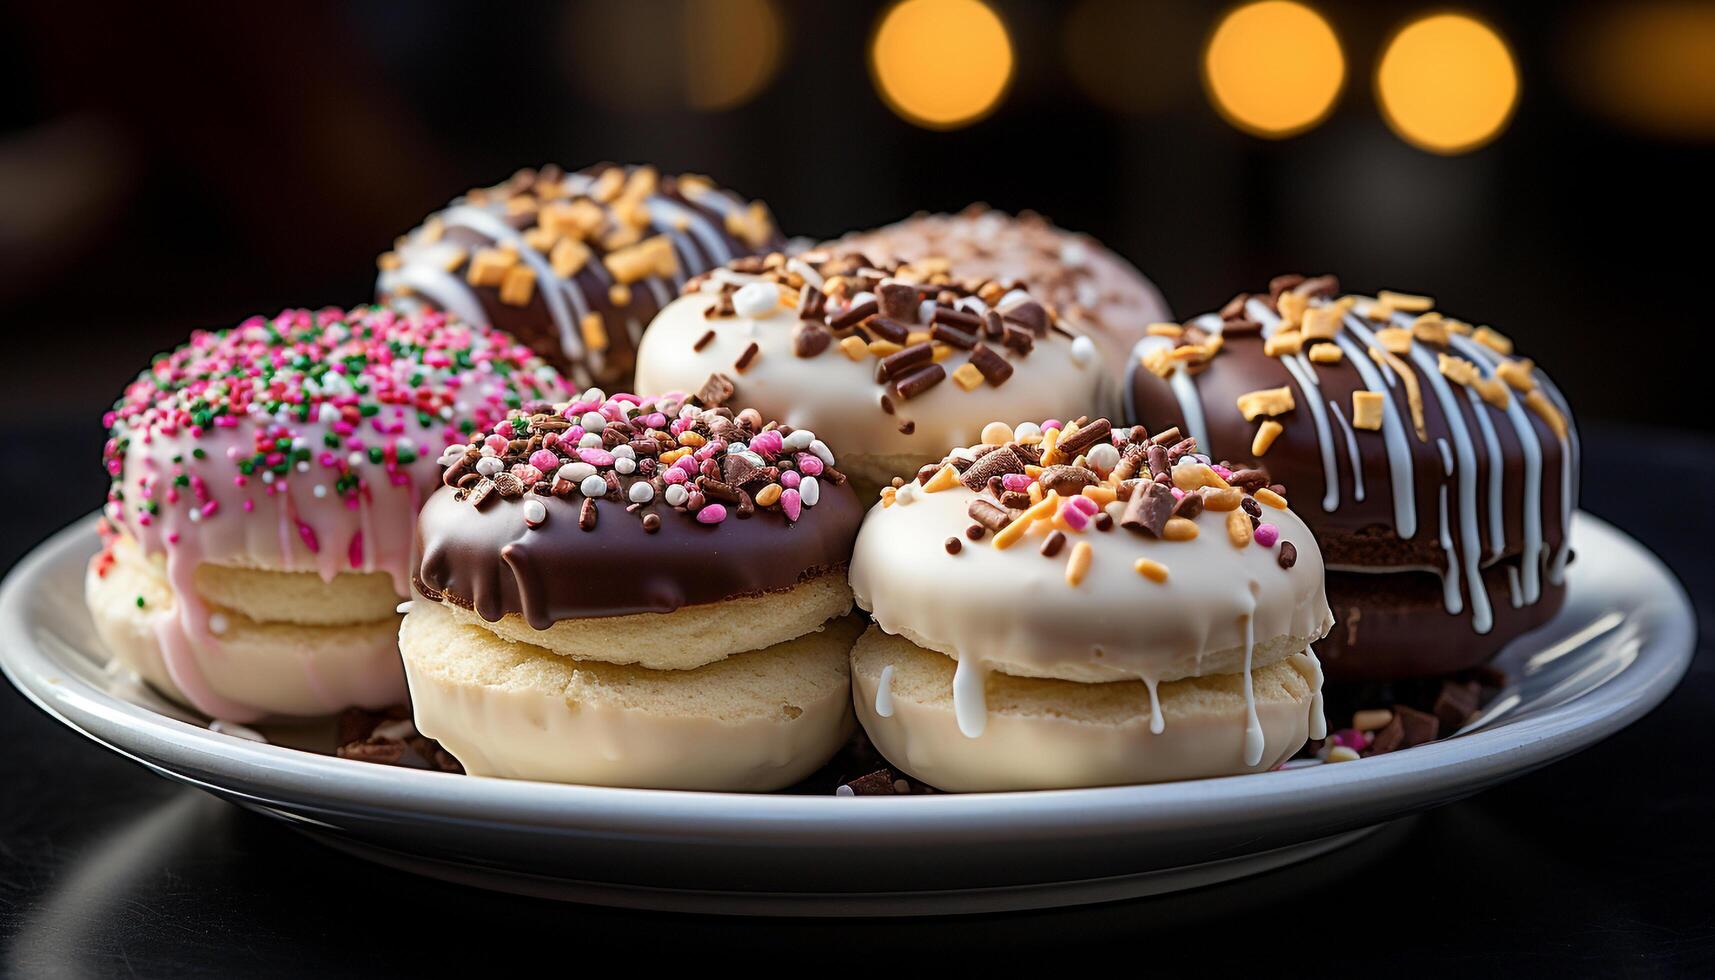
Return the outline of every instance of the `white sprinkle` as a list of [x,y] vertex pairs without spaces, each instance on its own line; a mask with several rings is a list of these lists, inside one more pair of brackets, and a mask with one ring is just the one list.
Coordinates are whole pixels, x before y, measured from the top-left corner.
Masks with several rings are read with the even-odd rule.
[[785,264],[788,271],[797,273],[810,285],[819,290],[824,283],[824,278],[813,266],[799,258],[792,258]]
[[312,490],[313,495],[319,499],[325,499],[328,493],[328,488],[322,484],[316,484]]
[[412,719],[399,719],[382,722],[372,732],[371,737],[389,740],[405,740],[417,736],[418,732]]
[[596,468],[591,464],[580,461],[574,461],[561,466],[555,475],[555,479],[576,483],[580,483],[586,478],[596,473]]
[[669,484],[664,491],[664,498],[668,504],[675,507],[683,504],[688,496],[688,492],[682,484]]
[[605,403],[607,399],[605,391],[597,387],[592,387],[581,394],[578,401],[591,401],[599,403]]
[[915,501],[916,497],[916,489],[919,484],[911,483],[899,487],[896,493],[895,499],[895,503],[902,506],[909,505]]
[[1029,422],[1022,422],[1013,431],[1013,439],[1020,442],[1038,438],[1043,434],[1037,423]]
[[211,634],[218,636],[224,635],[228,631],[230,623],[227,617],[223,613],[216,612],[210,614],[208,618],[208,629]]
[[607,419],[596,411],[586,412],[580,419],[579,424],[587,431],[599,431],[605,427]]
[[759,318],[768,316],[780,307],[780,291],[774,284],[765,282],[754,282],[741,287],[732,295],[732,302],[735,313],[740,317],[749,318]]
[[825,466],[835,466],[835,458],[828,446],[818,439],[810,442],[808,450],[819,459]]
[[302,460],[295,464],[295,467],[298,472],[305,473],[309,472],[310,468],[310,463],[306,460]]
[[995,421],[989,423],[982,428],[980,437],[982,443],[992,445],[1003,445],[1013,439],[1013,428],[1002,422]]
[[1093,342],[1086,336],[1079,335],[1073,339],[1070,350],[1071,357],[1074,363],[1081,367],[1088,366],[1094,362],[1097,352]]
[[834,796],[842,797],[855,797],[855,791],[849,785],[841,784],[836,788]]
[[800,428],[783,438],[783,446],[785,450],[795,452],[802,451],[808,448],[815,439],[815,435],[811,430]]
[[616,457],[613,465],[616,472],[622,475],[629,475],[635,472],[637,468],[637,463],[635,459],[628,457]]
[[629,445],[623,443],[612,448],[609,452],[617,458],[627,458],[635,460],[635,450]]
[[600,432],[586,432],[580,439],[578,444],[579,448],[600,448],[602,444],[602,436]]
[[814,506],[819,502],[820,486],[818,479],[814,477],[802,477],[799,488],[801,503],[805,506]]
[[1060,263],[1069,266],[1082,266],[1088,262],[1088,250],[1082,242],[1075,240],[1069,240],[1062,245],[1060,251]]
[[465,445],[449,445],[443,451],[437,461],[440,466],[450,466],[463,458],[466,449]]
[[579,486],[580,492],[587,497],[602,497],[608,492],[608,486],[606,480],[599,475],[590,475],[582,480]]
[[1117,448],[1110,443],[1098,443],[1086,452],[1086,462],[1101,476],[1106,477],[1117,465],[1121,457]]
[[497,456],[484,456],[477,461],[475,468],[478,474],[483,477],[492,478],[499,474],[504,468],[503,462]]
[[632,484],[627,495],[632,503],[645,504],[651,501],[655,495],[651,484],[641,480]]
[[531,527],[539,526],[546,521],[547,513],[544,503],[535,497],[531,497],[524,502],[524,519],[527,525]]
[[362,453],[355,451],[348,453],[347,461],[349,465],[355,467],[361,465],[364,461],[364,457]]
[[937,306],[936,300],[930,299],[926,299],[920,302],[917,319],[919,323],[930,323]]
[[996,304],[997,311],[1005,311],[1016,305],[1031,300],[1030,294],[1026,291],[1021,289],[1013,289],[1002,296]]

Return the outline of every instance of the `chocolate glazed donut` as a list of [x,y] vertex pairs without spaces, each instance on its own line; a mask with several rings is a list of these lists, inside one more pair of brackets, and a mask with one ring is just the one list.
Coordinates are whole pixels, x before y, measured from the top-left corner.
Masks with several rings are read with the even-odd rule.
[[[1384,293],[1377,299],[1337,297],[1334,277],[1281,276],[1266,294],[1238,296],[1221,311],[1194,319],[1177,335],[1167,328],[1139,343],[1126,369],[1126,410],[1131,421],[1155,429],[1177,424],[1218,458],[1251,461],[1294,490],[1296,508],[1317,536],[1329,569],[1327,591],[1338,623],[1321,651],[1330,678],[1383,679],[1444,674],[1480,664],[1519,634],[1545,622],[1564,602],[1564,571],[1570,558],[1568,528],[1577,497],[1578,439],[1567,403],[1551,381],[1528,360],[1513,359],[1510,340],[1430,311],[1428,298]],[[1241,396],[1282,388],[1291,405],[1283,408],[1277,392],[1241,410]]]
[[509,332],[568,374],[578,385],[629,386],[642,329],[679,291],[686,279],[733,259],[783,247],[784,242],[763,203],[746,201],[700,177],[659,175],[653,167],[602,164],[569,175],[556,167],[521,170],[505,183],[468,192],[401,239],[379,261],[378,298],[401,306],[430,305]]

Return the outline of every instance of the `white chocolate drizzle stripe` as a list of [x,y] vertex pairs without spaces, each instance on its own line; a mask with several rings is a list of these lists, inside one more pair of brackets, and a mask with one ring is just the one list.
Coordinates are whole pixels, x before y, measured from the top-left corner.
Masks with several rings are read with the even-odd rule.
[[1354,490],[1353,497],[1356,502],[1364,502],[1366,493],[1364,482],[1361,455],[1354,431],[1338,403],[1330,400],[1328,405],[1342,431],[1347,449],[1354,480]]
[[[1325,490],[1321,503],[1323,510],[1331,513],[1339,507],[1339,480],[1333,442],[1326,413],[1321,402],[1319,385],[1314,379],[1314,370],[1301,354],[1284,357],[1279,359],[1298,384],[1301,402],[1305,404],[1310,412],[1315,429],[1324,473]],[[1278,332],[1280,319],[1257,299],[1251,299],[1246,304],[1247,312],[1262,325],[1262,332],[1265,339]]]
[[[1365,350],[1359,348],[1343,331],[1334,340],[1341,348],[1347,361],[1357,369],[1368,391],[1384,395],[1383,434],[1388,457],[1396,533],[1403,541],[1415,537],[1418,521],[1412,455],[1398,407],[1388,391],[1391,382],[1385,387],[1378,369]],[[1354,316],[1349,313],[1344,319],[1348,330],[1367,346],[1376,346],[1374,335]],[[1387,370],[1385,362],[1380,369]]]
[[[1526,604],[1534,604],[1540,597],[1542,567],[1544,559],[1544,549],[1542,515],[1543,469],[1540,446],[1535,429],[1520,398],[1512,397],[1505,411],[1519,440],[1524,467],[1524,483],[1522,499],[1523,537],[1520,565],[1522,569],[1522,596]],[[1492,375],[1497,362],[1497,356],[1485,347],[1458,335],[1451,335],[1450,340],[1454,348]]]

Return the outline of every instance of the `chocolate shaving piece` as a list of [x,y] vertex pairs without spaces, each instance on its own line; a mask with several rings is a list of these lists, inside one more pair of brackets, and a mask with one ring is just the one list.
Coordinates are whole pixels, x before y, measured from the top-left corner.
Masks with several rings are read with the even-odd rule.
[[1057,555],[1063,548],[1066,542],[1066,536],[1061,530],[1054,530],[1049,534],[1040,547],[1040,552],[1043,556],[1051,558]]
[[909,435],[913,434],[915,430],[915,422],[911,420],[907,420],[898,424],[897,428],[902,434]]
[[983,335],[992,339],[999,339],[1005,333],[1005,322],[999,314],[991,310],[983,317],[982,329]]
[[1033,502],[1029,494],[1024,491],[1008,491],[1001,492],[998,497],[1003,506],[1007,507],[1009,511],[1021,511],[1030,506]]
[[1196,452],[1197,446],[1195,438],[1186,438],[1174,444],[1168,448],[1169,461],[1176,464],[1183,456]]
[[901,378],[918,365],[930,363],[933,358],[933,349],[929,343],[925,342],[906,347],[881,359],[878,363],[877,370],[879,380],[884,381],[895,378]]
[[972,541],[980,541],[985,535],[987,531],[983,526],[976,524],[968,526],[965,530],[965,536]]
[[1305,276],[1298,274],[1282,274],[1271,279],[1269,283],[1269,291],[1271,302],[1276,301],[1281,294],[1296,287],[1305,281]]
[[945,379],[946,371],[940,364],[930,363],[912,370],[894,382],[894,389],[901,399],[908,400],[932,388]]
[[875,301],[869,300],[854,306],[829,321],[829,326],[836,331],[855,327],[878,311],[878,305]]
[[933,339],[947,344],[952,347],[963,350],[970,350],[976,346],[978,342],[976,334],[958,328],[945,323],[936,323],[931,328],[930,334]]
[[1433,704],[1432,711],[1441,724],[1442,730],[1453,732],[1464,726],[1476,713],[1481,701],[1481,686],[1475,681],[1464,681],[1444,680]]
[[1313,298],[1330,298],[1339,292],[1339,282],[1337,277],[1332,275],[1322,275],[1304,280],[1293,287],[1292,292],[1296,294]]
[[1231,485],[1239,487],[1247,493],[1253,493],[1267,486],[1270,481],[1269,473],[1263,468],[1242,468],[1234,471],[1228,481]]
[[1245,306],[1249,298],[1249,294],[1240,292],[1227,302],[1219,311],[1220,318],[1225,321],[1241,318],[1244,314]]
[[1151,482],[1143,485],[1139,491],[1134,493],[1128,502],[1120,523],[1122,527],[1134,532],[1143,533],[1159,538],[1167,521],[1171,516],[1176,502],[1171,491],[1163,484]]
[[1295,565],[1297,558],[1297,549],[1291,542],[1282,540],[1279,545],[1277,560],[1282,569],[1290,569]]
[[404,756],[407,746],[403,740],[371,737],[366,739],[351,742],[337,746],[335,753],[338,758],[390,765],[399,763]]
[[1261,510],[1261,506],[1253,497],[1248,496],[1241,498],[1241,506],[1245,513],[1250,516],[1254,520],[1259,520],[1262,514]]
[[1174,426],[1148,437],[1148,441],[1156,445],[1167,446],[1180,442],[1183,438],[1181,431],[1178,427]]
[[830,483],[835,486],[842,486],[847,483],[848,477],[839,469],[829,466],[824,466],[823,479],[824,483]]
[[1023,354],[1028,354],[1033,348],[1035,340],[1032,333],[1022,328],[1008,324],[1001,339],[1004,346],[1018,351]]
[[866,328],[880,338],[896,344],[902,344],[908,339],[910,331],[908,325],[890,318],[876,315],[865,323]]
[[1007,511],[986,499],[975,499],[968,505],[967,514],[976,524],[990,532],[998,532],[1010,523]]
[[812,320],[819,321],[824,317],[826,308],[826,296],[815,286],[807,284],[801,287],[798,306],[798,315],[801,320]]
[[462,475],[459,480],[457,486],[461,489],[468,489],[483,479],[479,473],[472,471]]
[[823,325],[812,320],[802,320],[793,328],[793,344],[795,356],[802,358],[815,357],[828,349],[832,342],[832,335]]
[[1190,519],[1195,519],[1205,508],[1203,497],[1197,493],[1187,493],[1176,502],[1172,512],[1172,516]]
[[736,387],[732,379],[724,374],[712,373],[695,395],[698,402],[707,407],[719,407],[734,395]]
[[1388,753],[1404,747],[1405,733],[1404,722],[1396,712],[1386,725],[1374,733],[1372,740],[1366,751],[1367,755],[1379,755]]
[[693,349],[696,352],[701,352],[715,339],[716,335],[714,329],[709,329],[694,342]]
[[1395,718],[1402,722],[1404,737],[1403,747],[1407,748],[1433,741],[1439,736],[1440,723],[1436,716],[1402,704],[1394,704],[1393,709]]
[[921,484],[926,484],[939,470],[943,464],[939,463],[929,463],[920,468],[916,473],[914,479]]
[[979,343],[972,349],[969,360],[978,370],[990,386],[998,387],[1004,384],[1012,375],[1014,371],[1013,365],[990,348]]
[[586,497],[581,503],[578,523],[580,528],[585,531],[593,530],[597,522],[597,509],[595,499]]
[[855,795],[895,795],[894,777],[888,769],[880,769],[843,784],[847,788]]
[[494,489],[501,497],[509,499],[522,496],[525,488],[521,479],[509,472],[500,472],[492,480]]
[[1011,447],[998,447],[979,458],[961,477],[961,483],[974,492],[981,492],[986,489],[987,484],[991,477],[997,478],[1008,474],[1023,473],[1025,464]]
[[1170,478],[1171,474],[1171,463],[1167,449],[1159,445],[1151,444],[1146,448],[1146,458],[1148,470],[1152,477],[1159,480],[1165,477]]
[[1001,315],[1005,320],[1022,325],[1031,334],[1038,337],[1046,336],[1050,325],[1050,319],[1047,310],[1039,303],[1033,300],[1025,300],[1007,308]]
[[1058,491],[1062,497],[1076,496],[1087,486],[1097,485],[1100,481],[1100,477],[1088,468],[1072,465],[1055,465],[1044,469],[1038,476],[1038,480],[1045,490]]
[[742,455],[734,454],[727,454],[721,457],[718,466],[721,480],[732,487],[742,487],[753,481],[765,476],[764,468]]
[[1098,419],[1093,422],[1082,425],[1077,431],[1063,438],[1057,445],[1060,451],[1068,457],[1073,458],[1099,443],[1110,440],[1112,430],[1111,423],[1106,419]]
[[947,324],[972,333],[982,328],[983,320],[977,315],[950,307],[937,305],[931,316],[931,324]]
[[918,311],[918,291],[916,287],[902,283],[884,283],[877,288],[876,292],[880,313],[887,318],[908,322],[915,322]]

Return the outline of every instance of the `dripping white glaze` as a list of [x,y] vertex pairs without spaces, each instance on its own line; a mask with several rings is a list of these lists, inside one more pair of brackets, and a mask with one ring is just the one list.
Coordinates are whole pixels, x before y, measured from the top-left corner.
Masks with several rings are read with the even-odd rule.
[[1312,669],[1311,682],[1313,689],[1309,730],[1308,735],[1313,740],[1327,738],[1327,728],[1323,690],[1324,677],[1320,661],[1312,647],[1307,647],[1304,653]]
[[[1374,336],[1353,314],[1344,318],[1346,329],[1336,336],[1335,341],[1341,348],[1347,361],[1356,368],[1367,390],[1384,395],[1383,406],[1383,433],[1388,459],[1394,506],[1395,530],[1400,539],[1408,540],[1415,536],[1418,522],[1412,456],[1404,425],[1396,405],[1386,389],[1392,385],[1391,372],[1385,363],[1378,367],[1363,349],[1346,336],[1349,331],[1367,346],[1377,346]],[[1385,387],[1382,381],[1382,371],[1387,371],[1390,379]]]
[[[1321,504],[1325,512],[1333,512],[1339,507],[1339,484],[1334,446],[1326,413],[1323,407],[1313,367],[1303,353],[1279,358],[1299,386],[1301,401],[1308,406],[1316,433],[1323,468],[1325,489]],[[1264,338],[1270,337],[1279,330],[1280,319],[1259,300],[1253,299],[1246,303],[1247,313],[1261,325]]]
[[1257,711],[1252,674],[1252,666],[1254,650],[1254,614],[1246,614],[1245,619],[1245,649],[1243,687],[1246,704],[1246,725],[1243,741],[1244,762],[1246,766],[1256,766],[1261,760],[1265,744],[1265,737]]
[[1148,692],[1151,713],[1150,730],[1152,734],[1159,735],[1164,731],[1165,725],[1158,693],[1158,681],[1153,678],[1145,678],[1144,682]]
[[961,733],[968,738],[978,738],[986,731],[987,711],[985,686],[987,673],[986,665],[978,663],[972,657],[961,657],[957,662],[953,683],[955,718]]
[[1366,495],[1361,455],[1354,431],[1338,403],[1330,400],[1328,405],[1340,427],[1343,434],[1348,453],[1351,471],[1354,479],[1354,501],[1363,502]]
[[889,664],[882,668],[875,696],[874,708],[876,715],[882,718],[892,718],[894,711],[894,703],[891,687],[895,669],[894,665]]
[[[1542,465],[1541,450],[1535,429],[1520,398],[1510,398],[1506,413],[1514,429],[1521,448],[1524,476],[1522,511],[1521,595],[1525,604],[1534,604],[1540,597],[1540,582],[1544,557],[1542,513]],[[1450,340],[1455,349],[1479,366],[1487,375],[1492,376],[1499,360],[1492,351],[1459,335],[1451,335]],[[1499,508],[1501,493],[1499,487],[1491,487],[1491,508]]]

